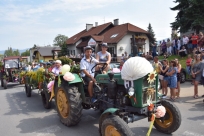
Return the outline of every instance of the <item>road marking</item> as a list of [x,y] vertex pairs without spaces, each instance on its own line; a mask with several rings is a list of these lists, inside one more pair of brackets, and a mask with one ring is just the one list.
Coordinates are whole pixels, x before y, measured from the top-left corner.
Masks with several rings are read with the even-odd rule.
[[44,128],[32,133],[33,134],[36,136],[47,136],[47,135],[51,136],[55,136],[57,134],[53,134],[55,133],[61,129],[59,126],[55,125],[52,126]]
[[194,132],[189,131],[185,131],[182,135],[183,136],[204,136],[204,135],[199,134]]

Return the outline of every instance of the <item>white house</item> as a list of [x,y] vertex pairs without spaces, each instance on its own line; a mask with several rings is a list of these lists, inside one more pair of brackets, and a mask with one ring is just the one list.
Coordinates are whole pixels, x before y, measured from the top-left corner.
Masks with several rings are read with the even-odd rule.
[[150,50],[149,43],[149,37],[150,37],[148,32],[140,28],[129,23],[127,23],[119,25],[119,20],[115,18],[114,23],[109,22],[98,26],[97,22],[94,27],[92,24],[86,24],[86,29],[73,36],[66,41],[68,49],[73,55],[78,54],[83,52],[83,48],[88,45],[92,46],[95,50],[97,53],[100,49],[100,45],[103,43],[108,43],[109,48],[108,49],[109,52],[113,55],[117,56],[117,61],[120,61],[121,56],[123,55],[126,51],[128,55],[133,53],[133,36],[135,39],[135,43],[138,49],[139,49],[144,53],[146,54]]

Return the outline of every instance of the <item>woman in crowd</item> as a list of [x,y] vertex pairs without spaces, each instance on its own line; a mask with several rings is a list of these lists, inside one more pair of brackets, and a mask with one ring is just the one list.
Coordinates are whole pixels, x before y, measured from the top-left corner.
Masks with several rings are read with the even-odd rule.
[[198,47],[203,47],[204,43],[204,37],[202,32],[200,32],[199,35],[198,43]]
[[[177,94],[177,98],[180,98],[180,84],[181,76],[180,71],[181,73],[181,68],[182,68],[180,63],[179,63],[178,59],[175,59],[177,70],[177,90],[178,90]],[[183,47],[184,47],[184,46],[183,45]]]
[[166,96],[168,92],[167,86],[168,82],[168,76],[166,74],[169,68],[168,63],[169,62],[165,59],[164,61],[163,59],[163,66],[160,65],[160,68],[161,74],[163,77],[161,80],[162,90],[162,94]]
[[194,89],[194,96],[192,97],[197,98],[198,98],[198,85],[201,79],[201,69],[202,65],[201,60],[201,56],[200,54],[196,55],[196,59],[194,65],[193,63],[191,71],[192,77],[194,80],[193,79]]
[[168,72],[165,74],[170,77],[167,78],[169,78],[168,81],[169,79],[168,83],[169,81],[170,93],[170,100],[174,101],[176,96],[177,81],[177,70],[176,63],[173,59],[170,63],[170,66]]
[[[111,54],[107,51],[108,47],[107,43],[103,43],[101,46],[102,51],[101,49],[101,51],[97,53],[96,58],[100,63],[107,63],[108,65],[104,70],[103,72],[104,74],[107,73],[108,69],[109,71],[110,66],[109,65],[111,61]],[[102,66],[100,66],[96,68],[98,70],[100,70],[98,69]]]

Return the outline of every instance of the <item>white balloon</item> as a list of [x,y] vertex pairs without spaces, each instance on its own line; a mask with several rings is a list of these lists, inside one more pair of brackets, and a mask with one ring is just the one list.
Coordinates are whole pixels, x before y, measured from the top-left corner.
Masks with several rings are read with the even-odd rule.
[[70,71],[70,66],[67,64],[66,64],[62,66],[60,72],[61,70],[62,75],[65,75],[65,73]]
[[130,80],[128,81],[136,80],[143,77],[154,70],[154,69],[152,65],[149,61],[144,58],[140,57],[132,57],[128,59],[124,64],[121,71],[121,76],[123,80]]

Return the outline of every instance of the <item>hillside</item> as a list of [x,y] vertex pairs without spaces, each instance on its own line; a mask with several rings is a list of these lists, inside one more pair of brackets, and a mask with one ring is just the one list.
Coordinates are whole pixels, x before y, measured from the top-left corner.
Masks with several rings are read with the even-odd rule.
[[[23,49],[18,51],[21,53],[24,52],[28,49]],[[3,55],[5,51],[6,50],[0,50],[0,54],[2,54]],[[18,49],[14,49],[12,50],[16,50]]]

